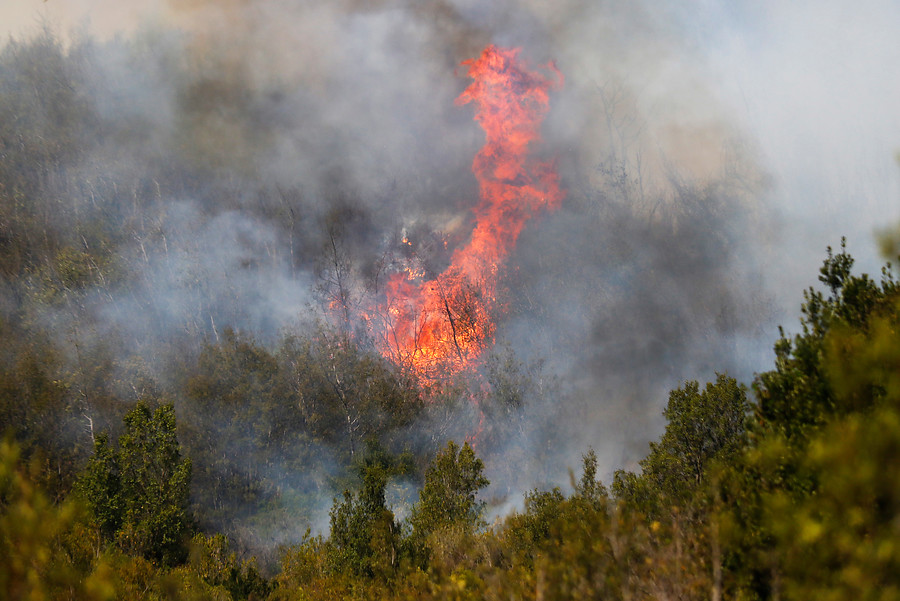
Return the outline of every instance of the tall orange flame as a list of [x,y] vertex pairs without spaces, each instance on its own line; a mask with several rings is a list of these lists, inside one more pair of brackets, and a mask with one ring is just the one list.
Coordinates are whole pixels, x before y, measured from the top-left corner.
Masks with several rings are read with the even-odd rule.
[[492,342],[495,331],[493,318],[497,308],[496,291],[498,272],[527,222],[538,210],[558,208],[564,196],[553,164],[529,159],[529,145],[539,139],[539,127],[549,108],[549,90],[562,84],[563,77],[551,62],[543,71],[532,70],[518,57],[520,49],[505,49],[490,45],[480,57],[463,63],[473,81],[457,99],[455,104],[475,103],[477,110],[475,118],[486,132],[486,143],[473,160],[473,171],[479,184],[481,200],[474,210],[475,225],[469,242],[454,251],[448,268],[434,279],[425,280],[406,271],[392,275],[387,282],[385,304],[377,311],[376,340],[382,353],[428,379],[460,372],[472,366]]

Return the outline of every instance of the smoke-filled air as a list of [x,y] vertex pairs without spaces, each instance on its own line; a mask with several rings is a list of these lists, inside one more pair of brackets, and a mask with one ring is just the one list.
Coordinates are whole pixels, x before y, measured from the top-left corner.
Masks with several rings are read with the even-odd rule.
[[873,423],[898,424],[895,329],[899,290],[887,263],[900,249],[900,77],[900,6],[890,0],[799,2],[515,0],[333,0],[21,0],[0,9],[0,435],[0,598],[211,598],[222,599],[555,598],[853,598],[857,589],[897,590],[897,551],[878,537],[900,512],[894,484],[862,482],[868,460],[881,470],[900,448],[868,432]]

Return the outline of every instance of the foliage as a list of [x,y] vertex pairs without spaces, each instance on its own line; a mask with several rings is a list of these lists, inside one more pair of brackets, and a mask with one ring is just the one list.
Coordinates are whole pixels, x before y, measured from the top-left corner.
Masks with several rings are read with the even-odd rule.
[[228,539],[222,533],[210,536],[198,533],[191,540],[188,568],[211,587],[220,587],[229,593],[232,599],[266,598],[271,589],[270,583],[260,575],[254,559],[239,561],[234,552],[230,550]]
[[194,504],[205,508],[202,522],[233,521],[238,514],[256,506],[260,507],[271,500],[274,487],[263,479],[267,464],[276,457],[292,466],[302,458],[296,456],[297,436],[303,433],[299,412],[292,400],[288,381],[275,356],[248,337],[227,329],[218,342],[206,344],[195,361],[181,367],[184,371],[182,384],[186,449],[195,465],[193,495]]
[[746,420],[750,407],[744,387],[733,378],[719,373],[715,383],[708,383],[702,392],[697,381],[687,382],[684,386],[671,392],[664,414],[668,421],[665,431],[659,442],[650,444],[650,453],[640,463],[643,472],[639,476],[620,471],[616,473],[613,488],[615,495],[640,507],[651,515],[657,516],[662,506],[684,506],[706,479],[708,468],[714,460],[727,461],[745,445]]
[[320,536],[313,537],[308,530],[301,542],[283,551],[280,560],[281,572],[275,577],[275,586],[270,598],[279,601],[286,601],[314,599],[344,599],[348,597],[347,587],[340,577],[329,569],[331,550],[330,544]]
[[90,562],[86,567],[80,560],[83,555],[76,546],[79,536],[91,537],[91,532],[84,526],[83,509],[74,499],[55,506],[35,481],[32,473],[39,465],[26,466],[21,463],[18,446],[7,439],[0,442],[0,558],[0,597],[11,600],[73,598],[92,600],[112,599],[114,591],[108,567],[101,563],[92,574]]
[[336,573],[348,572],[362,577],[386,579],[396,567],[399,559],[399,528],[391,511],[387,509],[385,502],[386,476],[382,470],[374,468],[366,471],[358,496],[346,490],[342,501],[336,502],[330,513],[330,569]]
[[[820,273],[820,281],[828,287],[828,297],[811,289],[804,295],[802,333],[789,342],[783,335],[776,345],[776,369],[758,376],[752,443],[743,454],[719,468],[724,509],[721,513],[723,539],[731,549],[729,577],[734,590],[762,597],[786,595],[791,598],[843,598],[859,596],[864,588],[881,590],[890,596],[891,579],[878,574],[879,561],[860,560],[855,551],[865,554],[877,532],[889,530],[892,522],[890,495],[878,500],[879,490],[893,479],[869,462],[889,460],[892,433],[874,431],[892,423],[896,394],[896,336],[898,289],[887,267],[880,285],[850,272],[854,260],[843,250],[835,256],[830,250]],[[881,546],[883,557],[890,562],[890,547]],[[885,514],[871,509],[880,506],[887,508]]]
[[122,525],[124,518],[121,494],[121,484],[118,451],[110,445],[108,433],[101,433],[96,437],[93,455],[90,459],[76,486],[77,493],[90,506],[93,518],[103,535],[108,539],[113,539]]
[[[304,183],[282,191],[259,162],[271,133],[284,124],[277,86],[257,92],[227,60],[197,72],[197,56],[172,37],[63,43],[47,30],[30,40],[6,42],[0,50],[0,388],[0,425],[7,437],[0,445],[0,597],[12,599],[630,599],[898,599],[900,494],[893,468],[900,459],[900,288],[887,265],[880,280],[857,274],[845,246],[828,250],[815,287],[804,292],[799,334],[779,333],[773,366],[753,381],[753,399],[735,379],[719,374],[712,383],[688,381],[668,395],[665,432],[649,448],[638,473],[616,472],[609,492],[597,478],[605,464],[589,449],[572,487],[527,492],[522,510],[486,526],[484,465],[505,456],[509,465],[490,467],[510,483],[518,471],[542,470],[558,444],[532,444],[530,407],[564,387],[508,350],[486,358],[482,387],[460,382],[425,388],[375,352],[350,319],[367,294],[380,290],[390,260],[376,232],[396,215],[364,209],[339,182],[321,198]],[[585,260],[540,279],[540,286],[563,284],[606,308],[597,314],[598,331],[632,328],[617,312],[638,297],[659,340],[677,340],[712,316],[747,324],[730,299],[706,292],[729,277],[727,259],[710,266],[707,258],[734,252],[733,208],[714,187],[699,191],[676,185],[678,208],[662,219],[619,155],[601,165],[612,200],[557,214],[558,225],[583,217],[610,232]],[[229,328],[273,320],[244,320],[249,290],[269,281],[242,278],[271,272],[295,282],[305,273],[318,278],[319,300],[335,309],[337,327],[320,325],[290,333]],[[266,230],[258,242],[264,249],[227,263],[210,254],[183,215],[202,215],[208,229],[233,214],[249,229]],[[281,568],[249,558],[249,546],[268,549],[313,522],[319,501],[346,487],[331,509],[328,536],[310,536],[281,551]],[[672,304],[654,291],[635,289],[631,270],[656,269],[693,302]],[[423,483],[408,520],[399,522],[385,495],[393,478]],[[528,293],[501,302],[563,349]],[[680,254],[620,265],[636,240],[648,237]],[[581,249],[563,237],[544,251],[559,255],[541,264],[566,265]],[[425,268],[438,271],[454,247],[441,236]],[[614,348],[599,357],[612,373],[637,355]],[[529,270],[509,267],[506,274],[520,289],[538,291]],[[160,127],[149,107],[163,99],[177,130]],[[468,434],[477,422],[479,459],[471,445],[443,441]],[[595,270],[610,270],[610,288],[596,290]],[[174,398],[176,402],[153,409],[139,398]],[[220,288],[208,274],[230,269]],[[413,424],[431,436],[409,437]],[[896,255],[897,235],[883,241]],[[524,251],[521,266],[538,263]]]
[[[771,528],[782,560],[781,581],[787,596],[798,599],[837,599],[841,598],[878,599],[900,598],[900,583],[897,579],[900,550],[896,543],[898,517],[900,513],[900,490],[889,469],[896,463],[900,449],[900,389],[898,385],[896,326],[900,320],[900,298],[891,282],[868,302],[869,312],[834,322],[824,337],[821,367],[832,393],[834,417],[811,434],[796,462],[797,478],[813,484],[812,494],[800,495],[776,489],[765,499],[771,506]],[[789,503],[793,506],[791,520],[777,510]]]
[[393,477],[409,475],[412,467],[410,454],[406,453],[396,456],[391,455],[373,438],[367,441],[365,454],[354,464],[361,484],[357,494],[345,489],[342,501],[336,498],[330,513],[330,538],[327,545],[328,570],[334,574],[350,573],[366,579],[387,580],[394,575],[407,552],[401,529],[401,524],[396,521],[393,513],[386,505],[385,491],[388,480]]
[[410,518],[414,537],[422,541],[446,525],[458,525],[465,531],[472,532],[484,526],[483,513],[485,503],[476,499],[477,491],[487,486],[489,482],[483,475],[484,464],[475,454],[471,446],[466,441],[461,448],[454,441],[449,441],[444,449],[438,453],[426,471],[424,484]]
[[6,434],[12,435],[26,461],[36,459],[44,464],[41,477],[53,497],[62,496],[70,488],[78,462],[86,451],[78,444],[70,444],[65,434],[72,429],[84,427],[83,417],[76,413],[77,406],[70,387],[58,377],[61,361],[56,349],[41,337],[31,337],[16,324],[0,318],[0,336],[4,341],[4,347],[0,352],[0,423]]
[[900,451],[900,414],[892,407],[879,409],[869,415],[853,414],[830,423],[812,437],[797,467],[817,483],[815,493],[797,498],[782,490],[774,490],[764,496],[764,502],[779,561],[779,585],[788,599],[900,599],[900,583],[896,580],[900,564],[900,549],[897,544],[897,518],[900,514],[900,493],[896,481],[884,468],[896,464]]
[[[182,432],[186,433],[186,450],[196,465],[192,498],[202,526],[211,528],[246,520],[248,514],[272,524],[273,531],[254,540],[237,530],[226,532],[239,546],[270,546],[265,537],[280,535],[278,529],[303,527],[313,519],[313,509],[332,491],[355,485],[365,465],[381,453],[381,460],[402,452],[397,432],[406,425],[421,405],[415,385],[397,375],[385,361],[362,348],[354,341],[323,328],[308,336],[287,336],[275,351],[250,336],[226,329],[217,341],[205,344],[195,361],[179,367],[183,404]],[[412,469],[410,457],[405,458],[404,471]],[[340,465],[336,470],[331,457],[337,457]]]
[[852,275],[853,258],[848,254],[843,240],[840,253],[834,254],[829,246],[827,259],[820,270],[819,281],[827,286],[827,295],[811,288],[804,293],[801,324],[802,332],[791,340],[782,333],[775,347],[775,369],[759,375],[754,385],[758,399],[757,419],[763,431],[775,430],[790,438],[805,436],[808,431],[821,425],[832,415],[843,414],[852,407],[836,402],[823,360],[826,335],[835,328],[848,328],[863,334],[869,329],[869,320],[889,307],[900,290],[888,266],[884,269],[881,283],[877,284],[865,274],[858,276]]
[[415,383],[397,372],[396,368],[379,355],[363,347],[346,333],[322,326],[310,337],[291,337],[285,340],[281,350],[281,356],[293,384],[302,414],[310,431],[332,444],[351,461],[363,450],[363,443],[370,438],[379,438],[389,446],[391,441],[384,436],[410,423],[422,406]]
[[78,483],[79,495],[88,505],[101,531],[108,537],[113,537],[123,550],[171,566],[185,559],[191,523],[187,510],[191,471],[191,460],[182,458],[176,435],[174,408],[170,405],[162,405],[152,412],[146,403],[141,402],[125,416],[125,431],[119,439],[116,449],[111,448],[107,437],[102,435],[96,441],[94,454]]

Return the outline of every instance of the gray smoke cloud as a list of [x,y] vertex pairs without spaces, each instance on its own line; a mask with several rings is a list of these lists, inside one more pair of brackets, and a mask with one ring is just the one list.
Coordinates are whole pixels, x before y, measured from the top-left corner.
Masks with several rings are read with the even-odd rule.
[[[269,336],[315,315],[328,274],[329,223],[339,223],[341,258],[358,297],[401,231],[440,235],[455,244],[465,240],[478,191],[469,166],[484,138],[469,109],[452,102],[467,84],[458,65],[490,43],[519,46],[532,65],[554,61],[567,80],[553,95],[538,154],[556,159],[568,196],[559,210],[530,221],[506,270],[508,315],[498,324],[498,339],[534,370],[523,425],[489,454],[488,471],[502,504],[535,485],[567,484],[566,467],[576,468],[589,445],[597,450],[605,479],[620,466],[632,468],[661,429],[666,393],[687,379],[706,380],[725,370],[746,382],[769,367],[776,323],[795,324],[801,290],[812,282],[826,247],[848,235],[851,251],[871,273],[880,265],[871,233],[899,219],[900,176],[893,156],[900,145],[900,80],[890,74],[900,60],[900,6],[889,0],[802,2],[649,1],[625,3],[449,0],[357,2],[205,0],[119,3],[94,0],[50,2],[0,7],[0,18],[12,36],[23,36],[39,18],[66,33],[73,46],[88,36],[94,78],[83,83],[92,108],[120,133],[114,140],[102,136],[55,184],[63,193],[77,186],[126,186],[112,210],[139,226],[133,241],[119,250],[137,281],[130,295],[92,300],[91,315],[127,340],[164,340],[175,330],[210,336],[229,326]],[[544,469],[509,469],[512,462],[530,458]],[[127,196],[154,199],[129,214]],[[177,175],[184,164],[201,178]]]

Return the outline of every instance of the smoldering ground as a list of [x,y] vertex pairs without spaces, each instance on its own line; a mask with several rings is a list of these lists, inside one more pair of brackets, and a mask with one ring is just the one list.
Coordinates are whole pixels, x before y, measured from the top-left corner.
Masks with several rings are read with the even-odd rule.
[[[338,286],[350,307],[362,304],[406,233],[423,258],[441,264],[449,247],[464,242],[479,191],[469,166],[484,138],[469,109],[453,103],[467,83],[457,66],[490,43],[519,46],[532,65],[554,60],[566,83],[553,97],[537,154],[556,160],[567,195],[561,209],[530,221],[504,271],[505,314],[498,318],[498,342],[521,362],[514,418],[483,446],[495,498],[511,498],[535,485],[564,484],[589,445],[598,451],[602,476],[635,462],[661,428],[666,392],[688,379],[710,379],[717,369],[747,380],[767,366],[776,323],[795,319],[801,288],[812,282],[825,246],[851,234],[851,248],[870,270],[877,263],[866,239],[874,226],[897,218],[897,174],[891,158],[900,137],[898,84],[886,74],[900,52],[887,23],[897,22],[896,5],[870,0],[850,14],[840,1],[788,9],[774,3],[629,3],[497,1],[360,2],[224,1],[137,2],[112,11],[102,0],[57,4],[50,1],[41,13],[64,41],[57,50],[77,114],[55,115],[28,88],[26,65],[41,58],[23,24],[6,47],[6,92],[38,107],[16,134],[33,141],[63,125],[71,130],[70,150],[58,153],[40,178],[36,211],[74,247],[86,252],[105,244],[116,261],[96,270],[106,277],[78,296],[63,285],[61,301],[42,305],[31,318],[57,334],[63,348],[105,345],[118,357],[138,357],[151,378],[167,387],[172,362],[232,327],[273,346],[283,332],[322,317]],[[466,406],[458,413],[432,411],[407,434],[411,442],[434,439],[435,423],[445,435],[463,437],[479,420]],[[7,151],[7,165],[31,155]],[[59,278],[57,267],[34,277]],[[48,86],[53,74],[35,75]]]

